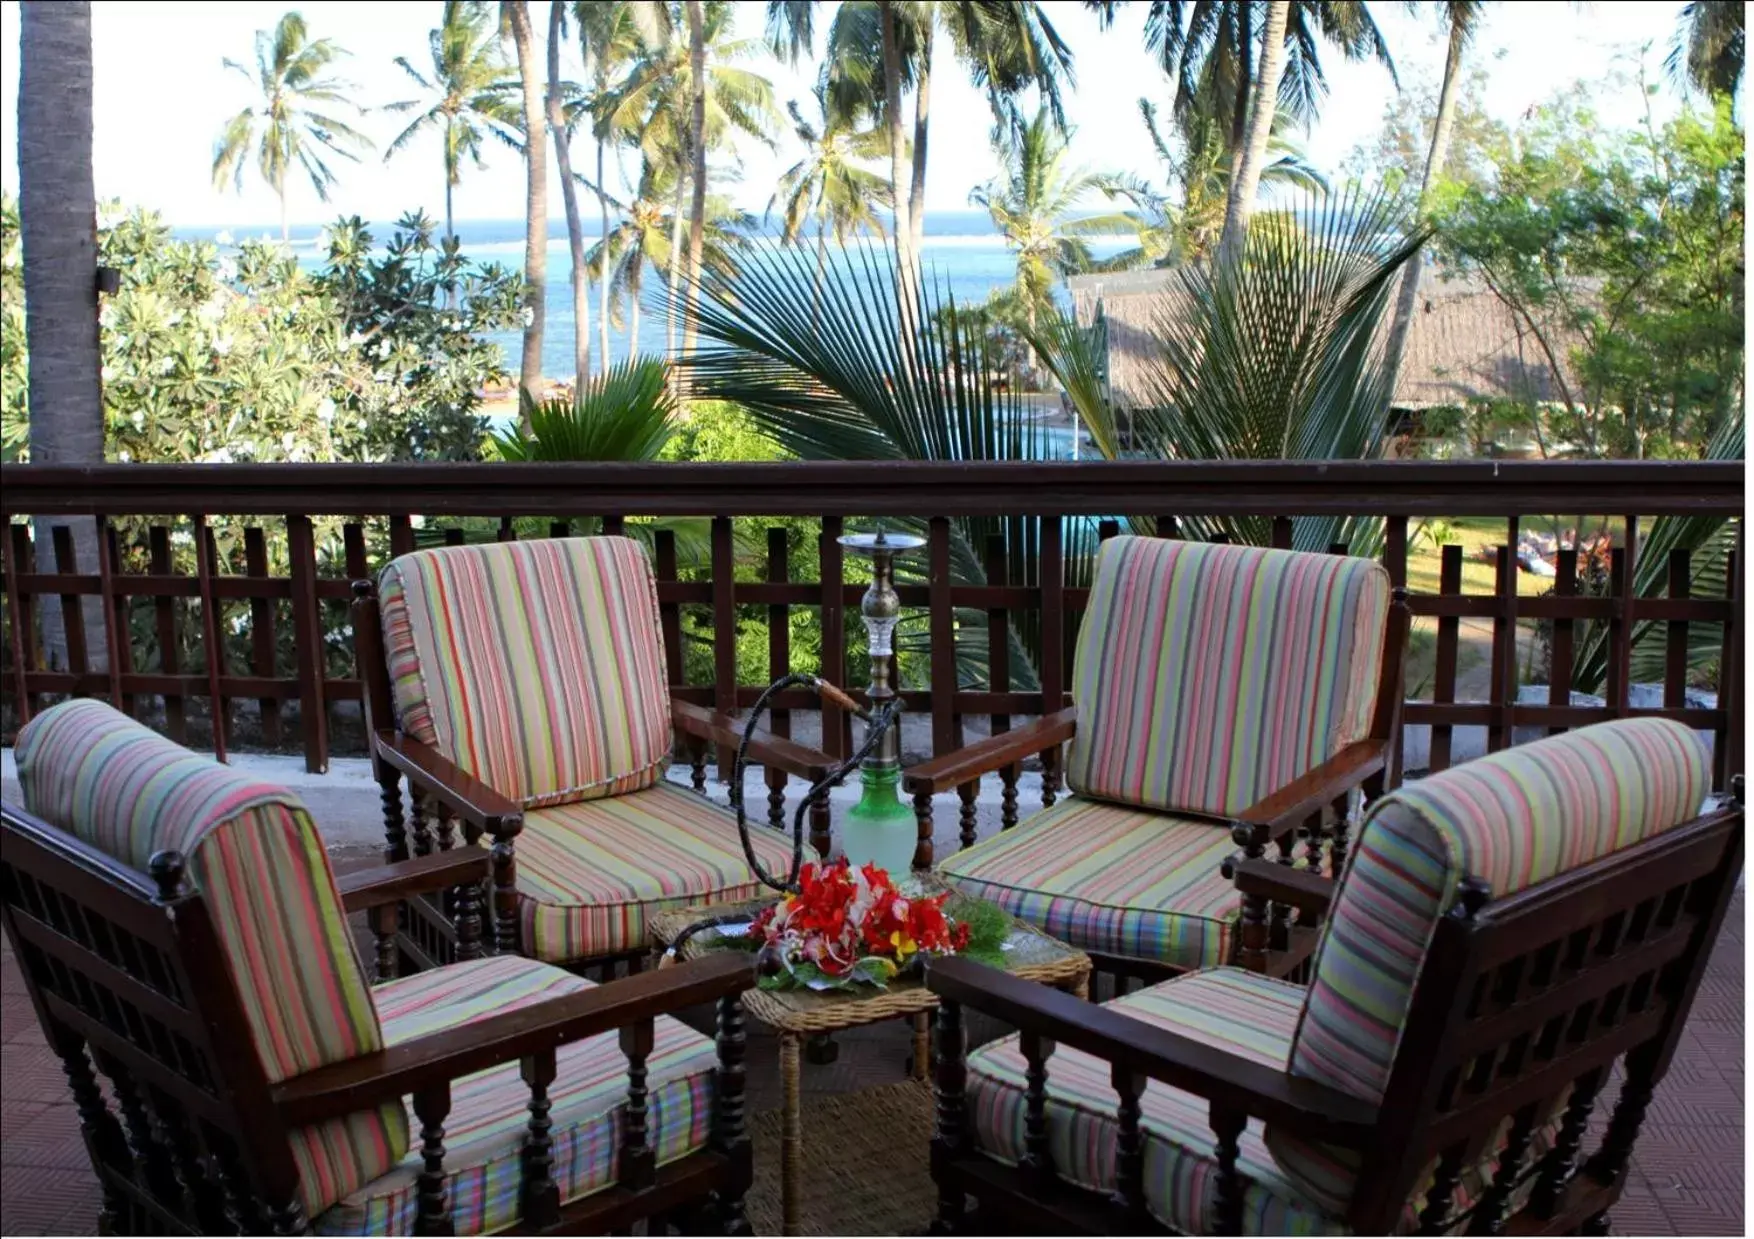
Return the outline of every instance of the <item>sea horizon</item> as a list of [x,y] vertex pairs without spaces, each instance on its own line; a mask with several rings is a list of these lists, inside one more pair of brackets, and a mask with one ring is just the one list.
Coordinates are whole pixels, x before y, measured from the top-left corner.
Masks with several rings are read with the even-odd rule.
[[[923,225],[922,263],[960,304],[983,303],[992,292],[1015,282],[1015,258],[984,210],[928,211]],[[575,373],[569,242],[565,220],[548,220],[545,336],[542,357],[544,379],[571,380]],[[524,238],[523,220],[456,220],[455,227],[464,255],[475,262],[496,262],[515,270],[521,267]],[[212,224],[173,227],[175,238],[234,245],[251,238],[280,239],[278,226]],[[667,321],[655,297],[660,280],[652,280],[640,302],[637,349],[642,356],[665,353]],[[330,223],[294,225],[289,228],[289,245],[305,268],[316,267],[324,255],[320,245]],[[632,323],[611,324],[609,353],[612,362],[623,360],[634,350]],[[501,349],[508,371],[516,375],[522,332],[513,330],[486,334]],[[1108,257],[1133,243],[1127,236],[1085,238],[1096,258]],[[601,366],[599,329],[596,319],[601,291],[592,283],[590,332],[593,369]],[[761,241],[776,243],[781,232],[777,221],[763,220],[754,233]],[[388,238],[396,221],[367,221],[367,227],[379,244]],[[584,234],[591,243],[599,237],[599,219],[585,219]],[[873,233],[861,239],[883,244]]]

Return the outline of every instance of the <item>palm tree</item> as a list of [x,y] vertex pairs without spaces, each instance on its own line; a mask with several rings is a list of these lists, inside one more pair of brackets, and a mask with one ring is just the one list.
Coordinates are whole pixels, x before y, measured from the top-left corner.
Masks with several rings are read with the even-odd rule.
[[[93,81],[90,4],[50,2],[24,3],[20,16],[17,133],[26,347],[29,359],[27,387],[29,453],[34,463],[71,465],[102,462],[104,446],[96,274],[97,238],[93,162]],[[52,564],[52,526],[70,525],[79,566],[89,572],[97,565],[97,531],[92,519],[37,519],[38,562]],[[52,669],[66,666],[66,643],[61,608],[43,607],[44,644]],[[100,600],[91,596],[83,609],[87,651],[105,651]]]
[[[585,113],[590,116],[596,149],[596,182],[592,188],[599,202],[601,238],[609,235],[609,198],[605,189],[605,147],[628,136],[612,127],[609,106],[621,72],[647,48],[662,45],[669,37],[669,8],[657,0],[575,0],[573,15],[579,31],[581,51],[591,81]],[[598,246],[602,258],[596,275],[600,283],[599,322],[599,344],[604,366],[609,363],[610,278],[606,264],[608,249]]]
[[[1146,265],[1165,266],[1209,256],[1220,236],[1232,167],[1219,127],[1208,118],[1193,128],[1178,154],[1162,131],[1154,104],[1141,97],[1138,107],[1154,149],[1165,166],[1175,196],[1137,181],[1114,179],[1104,188],[1134,205],[1125,215],[1125,230],[1137,236],[1138,244],[1101,262],[1104,270],[1124,270]],[[1288,134],[1294,124],[1289,110],[1282,107],[1275,117],[1260,183],[1292,186],[1313,194],[1327,193],[1327,181],[1311,163],[1303,146]]]
[[546,143],[538,139],[544,127],[543,82],[537,63],[532,30],[526,0],[501,0],[501,27],[509,31],[516,49],[522,93],[524,145],[526,169],[525,307],[519,387],[533,399],[540,397],[542,344],[545,324],[545,298],[547,219],[546,194]]
[[427,104],[387,148],[386,161],[406,147],[418,134],[434,127],[441,131],[445,186],[445,236],[454,236],[453,195],[465,159],[472,160],[478,170],[484,167],[483,140],[489,133],[514,142],[520,124],[514,94],[516,84],[503,57],[485,5],[475,0],[446,0],[441,26],[429,32],[431,78],[416,70],[405,56],[394,60],[423,91],[429,92],[430,102],[416,99],[387,104],[384,110],[395,113],[413,112]]
[[[1434,185],[1441,176],[1447,157],[1460,86],[1463,54],[1480,21],[1484,7],[1483,0],[1443,0],[1439,7],[1448,25],[1448,48],[1436,115],[1420,190],[1420,208],[1426,207]],[[1398,376],[1416,306],[1423,265],[1423,251],[1410,258],[1404,274],[1386,351],[1391,378]]]
[[259,107],[246,107],[227,122],[215,144],[212,172],[215,186],[221,189],[229,177],[241,191],[245,163],[252,144],[256,147],[256,165],[280,201],[282,243],[288,241],[287,178],[294,165],[302,169],[323,202],[336,178],[324,154],[357,160],[356,150],[370,149],[370,141],[325,108],[356,108],[345,95],[346,83],[323,75],[333,62],[347,53],[330,39],[310,40],[303,16],[295,11],[284,14],[273,32],[255,32],[255,74],[229,57],[222,63],[254,82],[261,95]]
[[1692,0],[1682,8],[1677,32],[1667,63],[1669,74],[1677,81],[1684,81],[1706,94],[1734,94],[1741,82],[1745,44],[1745,8],[1732,0]]
[[1279,85],[1285,62],[1285,35],[1291,0],[1271,0],[1263,27],[1259,67],[1249,108],[1249,121],[1244,143],[1239,148],[1240,156],[1228,190],[1224,228],[1219,251],[1240,257],[1247,228],[1265,161],[1266,148],[1279,98]]
[[[668,164],[676,169],[675,177],[662,177],[676,195],[670,215],[674,232],[670,248],[682,254],[688,213],[686,194],[695,177],[695,161],[691,149],[694,69],[691,38],[672,38],[662,43],[646,45],[618,88],[603,103],[604,122],[610,131],[633,134],[647,164]],[[768,133],[777,117],[771,83],[764,77],[735,63],[761,54],[760,41],[732,39],[734,6],[721,0],[703,5],[701,31],[705,46],[702,145],[705,152],[727,145],[737,132],[771,143]],[[684,305],[673,294],[681,287],[684,262],[667,263],[672,306]],[[675,333],[681,314],[672,320],[670,354],[676,354]]]
[[534,402],[520,392],[524,418],[530,428],[495,432],[491,440],[500,460],[528,462],[550,461],[655,461],[676,430],[676,407],[664,360],[631,356],[583,384],[571,397]]
[[[997,135],[1023,124],[1016,100],[1030,86],[1063,125],[1060,85],[1072,72],[1072,54],[1047,17],[1048,6],[1033,0],[975,3],[934,0],[844,0],[830,26],[821,80],[835,106],[852,115],[870,115],[888,128],[898,252],[904,255],[903,274],[916,264],[923,236],[932,58],[937,30],[942,26],[970,80],[987,95]],[[768,0],[769,41],[794,59],[811,48],[814,30],[812,0]],[[901,101],[910,91],[915,98],[911,143]]]
[[[587,263],[609,271],[611,298],[607,312],[630,326],[630,356],[639,354],[640,307],[648,267],[668,275],[687,260],[679,242],[681,213],[675,202],[674,185],[682,174],[674,160],[645,161],[634,201],[624,203],[608,198],[622,219],[587,254]],[[731,264],[733,251],[747,244],[746,231],[753,221],[720,197],[708,198],[703,244],[703,271]],[[625,316],[615,313],[624,302],[628,308]]]
[[1038,309],[1051,304],[1054,284],[1067,276],[1092,269],[1092,257],[1083,237],[1125,229],[1131,221],[1119,213],[1073,219],[1069,216],[1090,193],[1110,190],[1112,178],[1067,165],[1068,139],[1055,129],[1045,105],[1031,122],[1004,144],[1002,176],[970,192],[970,203],[986,208],[995,226],[1016,254],[1017,284],[1030,330],[1035,328]]
[[689,45],[689,73],[690,115],[688,149],[692,161],[691,178],[692,185],[687,272],[688,278],[687,314],[685,318],[684,351],[692,351],[696,332],[695,311],[704,237],[707,185],[707,150],[705,141],[706,81],[706,34],[702,0],[685,0]]
[[565,36],[566,8],[557,0],[551,1],[547,48],[547,87],[546,102],[548,126],[555,149],[567,228],[571,264],[569,273],[574,325],[574,393],[584,392],[590,374],[589,281],[581,219],[570,153],[573,126],[566,117],[565,96],[577,90],[561,78],[561,49]]
[[813,219],[815,224],[817,277],[813,289],[819,294],[829,231],[843,247],[851,234],[863,228],[883,234],[882,222],[874,208],[885,204],[889,196],[889,182],[860,163],[881,157],[887,146],[887,135],[875,126],[863,128],[834,111],[820,86],[813,94],[823,118],[820,127],[806,120],[796,100],[787,104],[796,136],[804,148],[804,156],[783,174],[767,210],[783,201],[782,236],[787,244],[797,244]]

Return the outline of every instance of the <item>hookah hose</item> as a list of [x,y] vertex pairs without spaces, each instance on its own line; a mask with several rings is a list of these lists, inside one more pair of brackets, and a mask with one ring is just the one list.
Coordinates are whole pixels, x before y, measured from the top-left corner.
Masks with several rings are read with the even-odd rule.
[[[804,857],[804,817],[817,797],[838,784],[873,751],[900,711],[900,697],[891,699],[874,712],[866,710],[840,689],[817,676],[795,672],[773,682],[760,695],[749,713],[736,753],[730,784],[730,803],[735,813],[740,840],[747,863],[762,883],[783,895],[797,893]],[[763,713],[771,709],[769,700],[781,690],[800,685],[812,687],[824,698],[867,721],[866,737],[856,751],[809,788],[794,814],[792,834],[792,856],[789,874],[783,880],[767,871],[756,854],[752,841],[743,793],[747,751]],[[676,961],[687,941],[706,929],[747,920],[746,913],[729,913],[693,923],[678,933],[660,961],[660,968]]]

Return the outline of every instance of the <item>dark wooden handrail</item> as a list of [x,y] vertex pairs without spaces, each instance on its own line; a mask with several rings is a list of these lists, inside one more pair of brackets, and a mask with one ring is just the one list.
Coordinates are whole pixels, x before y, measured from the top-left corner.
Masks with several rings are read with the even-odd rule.
[[1507,461],[881,462],[265,464],[6,466],[0,509],[6,516],[69,514],[134,515],[199,511],[216,514],[429,515],[895,515],[1128,514],[1469,516],[1544,513],[1738,514],[1744,505],[1741,462]]

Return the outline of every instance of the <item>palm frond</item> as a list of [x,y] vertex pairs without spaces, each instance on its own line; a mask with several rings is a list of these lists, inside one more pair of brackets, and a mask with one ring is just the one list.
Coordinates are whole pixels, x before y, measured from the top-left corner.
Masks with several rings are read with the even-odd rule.
[[533,400],[527,392],[520,392],[521,421],[529,425],[527,433],[520,426],[493,434],[492,442],[502,461],[653,461],[674,433],[676,406],[669,379],[669,367],[661,359],[629,357],[598,374],[571,399]]

